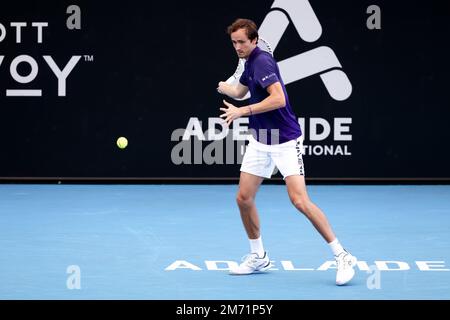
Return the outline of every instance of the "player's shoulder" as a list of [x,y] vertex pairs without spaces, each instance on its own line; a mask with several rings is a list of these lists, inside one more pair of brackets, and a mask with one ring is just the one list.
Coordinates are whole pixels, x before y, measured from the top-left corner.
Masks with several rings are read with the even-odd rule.
[[261,50],[255,58],[254,61],[259,64],[260,63],[276,63],[276,62],[271,54],[267,52]]

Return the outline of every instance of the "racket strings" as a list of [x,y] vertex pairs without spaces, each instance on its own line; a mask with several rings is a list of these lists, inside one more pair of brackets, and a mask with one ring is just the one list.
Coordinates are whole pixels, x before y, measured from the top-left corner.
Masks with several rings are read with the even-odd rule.
[[259,38],[258,40],[258,44],[257,44],[260,49],[269,53],[273,56],[273,51],[269,43],[265,40],[263,38]]
[[245,68],[245,59],[239,59],[239,61],[236,69],[233,75],[234,78],[237,78],[241,76]]

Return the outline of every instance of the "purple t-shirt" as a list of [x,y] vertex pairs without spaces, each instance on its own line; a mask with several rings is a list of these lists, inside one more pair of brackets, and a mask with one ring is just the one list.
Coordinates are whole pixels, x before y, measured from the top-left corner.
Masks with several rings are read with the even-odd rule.
[[292,110],[285,87],[280,75],[279,69],[275,60],[270,54],[256,47],[251,53],[245,64],[245,69],[240,79],[241,84],[247,86],[251,94],[250,100],[250,104],[252,104],[260,102],[270,95],[266,88],[270,85],[279,82],[281,85],[285,96],[286,106],[270,111],[250,116],[249,119],[249,128],[254,138],[258,141],[265,144],[274,144],[283,143],[297,138],[301,136],[301,129],[296,117]]

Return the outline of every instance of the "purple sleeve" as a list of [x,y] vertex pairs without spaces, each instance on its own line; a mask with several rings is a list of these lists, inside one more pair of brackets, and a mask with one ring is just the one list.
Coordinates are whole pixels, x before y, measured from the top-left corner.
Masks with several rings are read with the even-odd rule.
[[255,66],[254,68],[255,72],[254,76],[259,85],[264,89],[270,85],[280,81],[277,75],[277,68],[276,63],[272,57],[268,55],[264,54],[259,56],[255,62]]
[[239,80],[240,83],[245,86],[248,86],[248,78],[247,71],[245,68],[244,71],[241,76]]

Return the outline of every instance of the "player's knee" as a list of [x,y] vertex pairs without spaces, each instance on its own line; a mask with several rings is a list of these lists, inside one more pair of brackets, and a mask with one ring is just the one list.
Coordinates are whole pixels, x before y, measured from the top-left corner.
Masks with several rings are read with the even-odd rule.
[[308,210],[309,206],[309,199],[299,196],[295,196],[290,198],[292,203],[299,211],[308,216],[310,210]]
[[236,201],[239,207],[244,208],[248,208],[252,206],[254,201],[253,197],[249,196],[242,193],[238,193],[236,199]]

